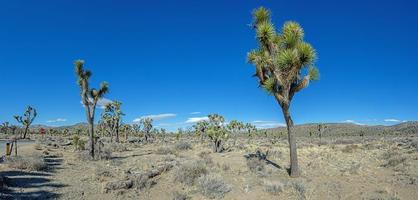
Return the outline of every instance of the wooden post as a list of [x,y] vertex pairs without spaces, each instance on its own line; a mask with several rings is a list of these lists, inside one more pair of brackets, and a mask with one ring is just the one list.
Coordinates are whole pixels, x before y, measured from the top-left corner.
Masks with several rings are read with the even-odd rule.
[[11,154],[9,152],[10,144],[8,141],[6,144],[6,156],[9,156]]
[[15,142],[15,149],[14,147],[15,151],[15,156],[17,156],[18,149],[17,148],[17,140],[13,141]]

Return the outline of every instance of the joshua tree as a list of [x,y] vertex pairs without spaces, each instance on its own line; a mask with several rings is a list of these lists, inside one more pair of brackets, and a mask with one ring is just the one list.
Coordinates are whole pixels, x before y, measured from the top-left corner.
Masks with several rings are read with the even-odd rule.
[[308,86],[311,80],[318,80],[319,76],[319,72],[313,65],[316,58],[316,54],[314,48],[308,43],[304,41],[304,34],[303,30],[299,24],[291,21],[285,22],[280,32],[276,32],[275,28],[271,21],[270,11],[263,7],[261,7],[253,11],[253,18],[252,27],[256,32],[256,37],[258,41],[259,48],[248,53],[248,61],[254,65],[256,70],[255,76],[258,77],[260,86],[266,90],[269,94],[273,95],[280,106],[282,110],[287,127],[290,150],[290,176],[295,177],[299,176],[296,141],[294,134],[292,134],[293,122],[289,110],[293,98],[295,94]]
[[253,132],[254,134],[257,130],[256,126],[250,123],[246,123],[244,127],[248,134],[248,137],[252,137],[253,136]]
[[321,145],[322,135],[322,134],[325,128],[326,130],[327,126],[322,124],[318,124],[318,133],[320,141],[319,145],[320,143]]
[[224,121],[225,121],[223,116],[216,114],[212,114],[208,116],[209,120],[209,123],[207,132],[208,136],[213,143],[213,151],[216,153],[222,152],[224,150],[223,143],[228,137],[228,132],[224,125]]
[[94,160],[94,145],[95,141],[94,132],[94,121],[95,111],[97,103],[108,91],[108,83],[102,82],[99,90],[89,88],[89,80],[93,72],[84,69],[84,60],[76,60],[75,63],[75,71],[78,78],[77,84],[80,86],[82,102],[85,108],[86,116],[87,120],[89,124],[90,138],[90,155]]
[[1,129],[4,133],[5,134],[9,133],[8,132],[9,126],[9,122],[3,122],[2,124],[2,128]]
[[123,124],[120,129],[121,129],[122,133],[123,132],[125,136],[125,140],[126,142],[128,141],[128,137],[129,133],[133,130],[132,126],[128,124]]
[[122,102],[115,101],[114,102],[107,104],[103,113],[102,112],[101,121],[102,123],[106,129],[111,135],[111,139],[112,139],[114,134],[116,136],[115,141],[119,143],[119,129],[122,122],[122,117],[124,114],[121,110],[121,106]]
[[227,126],[227,128],[231,133],[232,134],[234,135],[234,141],[235,139],[234,143],[236,142],[236,138],[237,138],[239,132],[245,127],[243,122],[241,122],[237,120],[232,120]]
[[26,138],[26,136],[30,126],[36,117],[37,116],[37,112],[36,109],[35,109],[30,106],[28,106],[23,116],[14,116],[15,119],[24,126],[24,133],[22,138]]
[[193,127],[195,131],[196,135],[200,136],[201,141],[203,141],[204,135],[205,137],[206,131],[207,129],[209,124],[208,123],[205,119],[204,121],[200,121],[196,123]]
[[150,118],[142,118],[140,121],[140,125],[142,126],[142,130],[144,134],[145,141],[148,142],[150,138],[150,134],[153,127],[152,122],[154,121]]

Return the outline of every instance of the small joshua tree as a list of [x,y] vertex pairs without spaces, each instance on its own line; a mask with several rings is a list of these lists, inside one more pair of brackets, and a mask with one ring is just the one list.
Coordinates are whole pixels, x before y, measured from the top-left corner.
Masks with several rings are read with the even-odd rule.
[[152,130],[153,126],[152,124],[153,120],[152,118],[143,118],[140,120],[140,124],[142,128],[142,130],[144,134],[144,138],[146,142],[148,142],[151,136],[151,134],[150,134]]
[[25,139],[30,126],[36,117],[37,116],[37,112],[36,109],[35,109],[30,106],[28,106],[23,116],[14,116],[14,117],[18,122],[24,126],[24,132],[22,137],[21,135],[21,138]]
[[209,120],[207,132],[208,138],[212,141],[213,145],[213,151],[216,153],[222,152],[224,149],[223,145],[225,140],[228,139],[228,132],[224,124],[225,121],[223,116],[216,114],[212,114],[208,116]]
[[245,125],[245,129],[248,135],[248,137],[252,137],[253,135],[257,130],[256,126],[250,123],[246,123]]
[[125,141],[127,142],[128,141],[128,137],[129,133],[133,130],[133,127],[131,125],[127,124],[123,124],[120,129],[122,129],[120,130],[124,133],[125,137]]
[[244,123],[237,120],[232,120],[227,126],[227,128],[231,133],[234,137],[234,143],[236,143],[236,140],[240,131],[245,128],[245,127]]
[[254,65],[256,70],[255,76],[258,77],[260,86],[266,90],[269,94],[273,95],[280,106],[282,110],[287,127],[290,152],[290,177],[296,177],[300,174],[298,165],[296,139],[292,131],[294,125],[289,111],[292,100],[295,94],[308,86],[310,81],[319,79],[319,72],[313,65],[316,58],[315,49],[308,43],[304,41],[304,31],[298,23],[289,21],[285,22],[280,32],[276,32],[275,28],[271,21],[270,11],[263,7],[261,7],[253,11],[253,20],[252,27],[256,32],[256,37],[258,41],[258,48],[248,53],[248,61]]
[[90,139],[90,155],[94,160],[94,146],[95,142],[94,131],[94,124],[95,110],[98,102],[108,91],[108,83],[102,82],[99,90],[89,88],[89,80],[93,72],[84,69],[84,60],[76,60],[75,63],[75,71],[78,78],[77,82],[80,88],[81,94],[82,102],[85,108],[86,116],[89,125]]
[[122,102],[115,101],[114,102],[107,104],[103,113],[102,114],[101,118],[101,122],[104,126],[105,129],[109,132],[111,136],[111,141],[113,137],[115,134],[115,141],[119,143],[119,132],[120,126],[122,122],[122,117],[124,114],[121,110],[121,106]]
[[195,132],[197,136],[200,136],[200,140],[203,141],[204,137],[205,137],[206,131],[208,127],[209,123],[205,120],[204,121],[200,121],[198,122],[194,125],[193,126]]
[[9,133],[8,132],[9,126],[9,122],[3,122],[2,124],[2,128],[1,129],[4,133],[5,134]]

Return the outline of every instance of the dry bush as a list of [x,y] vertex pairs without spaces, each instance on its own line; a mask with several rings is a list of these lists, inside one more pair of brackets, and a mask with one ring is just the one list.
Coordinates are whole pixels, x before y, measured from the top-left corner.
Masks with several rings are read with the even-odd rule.
[[178,142],[175,146],[175,149],[180,151],[181,150],[188,150],[192,149],[192,145],[191,144],[187,142],[181,141],[182,142]]
[[182,193],[176,192],[175,192],[173,196],[174,196],[173,199],[174,200],[186,200],[190,199],[187,195]]
[[155,153],[157,154],[164,155],[170,154],[174,154],[176,153],[174,148],[171,146],[162,146],[158,148]]
[[128,150],[126,146],[126,145],[119,143],[111,143],[110,146],[110,150],[111,148],[112,152],[124,152]]
[[297,199],[306,199],[306,189],[305,185],[301,182],[292,182],[291,185],[295,190],[296,192],[297,190],[298,196],[299,198]]
[[397,156],[399,157],[393,157],[388,160],[387,163],[384,164],[383,167],[395,167],[402,163],[405,163],[406,159],[406,158],[402,156]]
[[213,164],[213,160],[211,156],[210,155],[211,152],[205,151],[201,152],[198,155],[203,161],[205,164],[205,165],[210,166],[214,165]]
[[43,157],[34,155],[27,157],[23,157],[17,156],[19,157],[14,157],[7,159],[7,163],[10,168],[26,170],[35,171],[42,171],[47,169],[48,167],[47,163],[44,161]]
[[198,180],[198,186],[200,190],[201,193],[205,196],[212,199],[216,198],[220,198],[224,197],[224,195],[230,191],[231,191],[231,187],[224,182],[224,181],[219,175],[209,174],[210,175],[205,175],[200,177]]
[[174,177],[175,180],[187,185],[193,185],[200,176],[207,174],[208,171],[204,163],[197,161],[188,161],[179,166],[175,172]]
[[273,181],[264,181],[264,190],[269,193],[273,195],[277,195],[283,191],[286,185],[281,182],[277,181],[271,182]]
[[358,145],[354,144],[349,144],[351,145],[346,145],[341,151],[344,153],[353,153],[357,148],[358,150]]
[[256,157],[251,157],[247,158],[247,166],[250,171],[254,173],[258,176],[262,177],[266,177],[269,174],[266,169],[266,163],[265,161],[260,159]]
[[98,181],[102,182],[107,179],[110,178],[114,177],[112,173],[111,174],[110,170],[104,168],[98,167],[100,168],[97,168],[95,172],[95,176],[96,180],[100,180]]
[[347,139],[338,139],[334,141],[334,144],[347,144],[345,145],[355,144],[356,142],[355,140]]

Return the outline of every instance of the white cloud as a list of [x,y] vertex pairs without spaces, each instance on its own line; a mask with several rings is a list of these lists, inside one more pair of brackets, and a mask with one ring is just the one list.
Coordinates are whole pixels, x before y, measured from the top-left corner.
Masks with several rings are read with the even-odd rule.
[[53,120],[48,120],[45,122],[49,123],[64,122],[68,120],[64,118],[58,118]]
[[273,128],[286,126],[286,124],[275,121],[266,121],[260,120],[256,120],[251,123],[253,124],[258,128]]
[[346,120],[342,122],[345,123],[350,123],[358,125],[366,125],[361,123],[360,123],[353,120]]
[[162,119],[176,117],[177,115],[178,114],[169,113],[165,113],[163,114],[157,114],[142,116],[133,120],[133,122],[137,122],[136,123],[140,121],[141,119],[148,118],[155,120],[160,120]]
[[[112,103],[113,101],[109,99],[105,98],[102,98],[98,100],[97,105],[99,108],[104,109],[105,109],[106,105]],[[90,100],[88,101],[93,102],[93,99],[91,98],[88,99]],[[82,101],[79,102],[83,105],[84,108],[84,105]]]
[[201,114],[201,112],[191,112],[190,114],[192,115]]
[[188,118],[185,123],[196,123],[202,121],[206,121],[210,119],[206,116],[207,117],[198,117]]
[[400,120],[396,119],[384,119],[385,122],[400,122]]

